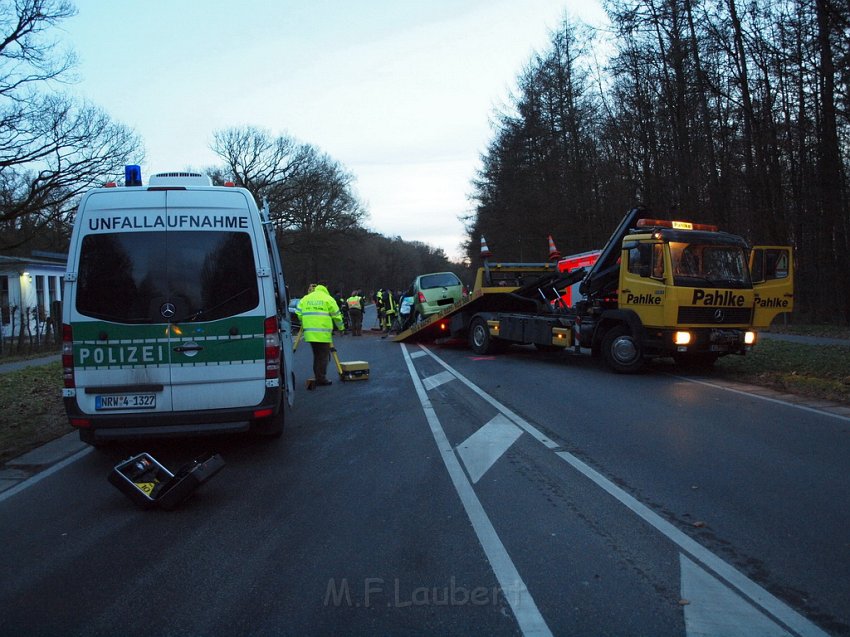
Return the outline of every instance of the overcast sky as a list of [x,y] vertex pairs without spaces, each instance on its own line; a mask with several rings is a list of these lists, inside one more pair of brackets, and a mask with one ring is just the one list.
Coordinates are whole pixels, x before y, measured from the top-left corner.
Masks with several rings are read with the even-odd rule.
[[383,234],[442,247],[451,258],[459,258],[463,229],[458,217],[471,211],[470,183],[492,133],[490,122],[495,109],[505,104],[521,70],[535,52],[547,49],[550,33],[566,15],[597,25],[603,18],[595,0],[209,0],[147,0],[143,2],[76,0],[79,14],[62,25],[80,59],[79,82],[72,89],[136,131],[145,142],[144,181],[154,172],[219,165],[210,147],[214,130],[249,124],[317,146],[356,175],[356,191],[370,212],[367,226]]

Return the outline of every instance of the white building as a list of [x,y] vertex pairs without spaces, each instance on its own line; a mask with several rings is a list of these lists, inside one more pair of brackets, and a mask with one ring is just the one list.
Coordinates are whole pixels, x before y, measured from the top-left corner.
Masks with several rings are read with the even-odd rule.
[[[7,340],[21,333],[22,325],[25,334],[36,338],[46,332],[45,324],[51,320],[51,309],[55,301],[61,301],[62,287],[67,261],[66,255],[46,252],[34,251],[31,257],[0,256],[0,327],[2,327],[2,337]],[[24,316],[29,323],[29,330],[24,322]],[[55,317],[57,324],[61,317]]]

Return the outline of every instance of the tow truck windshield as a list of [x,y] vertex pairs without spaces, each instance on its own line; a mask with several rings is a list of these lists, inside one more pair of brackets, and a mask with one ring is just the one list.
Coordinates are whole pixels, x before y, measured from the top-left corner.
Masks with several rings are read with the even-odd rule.
[[751,288],[752,284],[748,269],[745,251],[742,246],[723,244],[674,242],[669,242],[674,283],[676,286],[689,287]]

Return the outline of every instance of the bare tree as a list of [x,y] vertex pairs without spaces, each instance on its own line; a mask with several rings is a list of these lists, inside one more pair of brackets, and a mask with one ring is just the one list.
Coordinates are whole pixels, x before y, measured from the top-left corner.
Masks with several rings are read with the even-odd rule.
[[[49,36],[50,29],[76,12],[72,4],[63,0],[19,0],[0,2],[0,200],[4,204],[0,213],[0,228],[3,232],[2,247],[8,248],[23,244],[45,226],[59,219],[68,217],[79,194],[106,179],[120,175],[123,165],[132,160],[139,161],[144,157],[140,141],[129,128],[115,122],[99,108],[76,100],[56,90],[61,82],[73,79],[70,74],[76,60],[73,52],[61,50]],[[19,232],[26,227],[30,232]]]
[[288,135],[273,136],[268,131],[254,127],[230,128],[215,133],[211,149],[227,164],[224,172],[232,174],[236,184],[248,188],[258,201],[267,200],[279,240],[287,249],[305,256],[309,263],[309,276],[314,280],[323,277],[322,266],[329,262],[328,256],[334,238],[360,228],[360,224],[366,216],[366,211],[354,193],[354,176],[339,163],[312,146],[298,142]]

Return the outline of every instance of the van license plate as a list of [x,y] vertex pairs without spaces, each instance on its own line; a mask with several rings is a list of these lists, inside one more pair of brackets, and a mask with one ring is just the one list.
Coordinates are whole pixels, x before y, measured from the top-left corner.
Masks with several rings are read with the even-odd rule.
[[112,395],[96,395],[95,406],[96,410],[123,409],[147,409],[156,407],[156,394],[116,394]]

